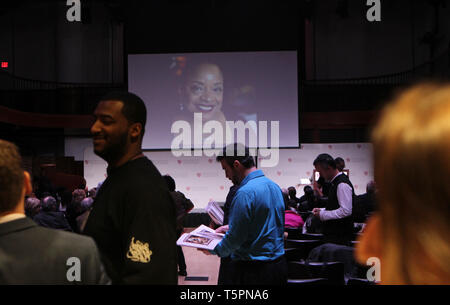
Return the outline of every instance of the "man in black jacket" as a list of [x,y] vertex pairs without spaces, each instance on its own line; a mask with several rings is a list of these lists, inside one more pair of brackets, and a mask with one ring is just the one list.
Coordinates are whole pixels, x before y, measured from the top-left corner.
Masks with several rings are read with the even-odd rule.
[[0,284],[34,284],[38,285],[57,284],[106,284],[110,281],[103,268],[95,242],[90,238],[72,233],[40,227],[24,214],[24,196],[32,191],[30,175],[22,169],[20,156],[17,147],[9,142],[0,140],[0,197]]
[[322,177],[331,184],[328,196],[328,200],[325,208],[314,208],[312,213],[323,222],[323,232],[326,242],[328,242],[345,245],[349,245],[353,237],[353,229],[352,208],[355,196],[353,186],[348,177],[337,169],[335,161],[329,154],[321,154],[314,160],[313,164]]
[[93,136],[94,152],[108,163],[107,178],[103,183],[97,195],[83,233],[94,238],[98,245],[104,261],[106,270],[115,284],[177,284],[177,265],[175,207],[166,184],[157,168],[143,155],[141,146],[146,122],[146,107],[142,100],[136,95],[126,92],[112,92],[101,99],[94,113],[95,121],[90,130]]

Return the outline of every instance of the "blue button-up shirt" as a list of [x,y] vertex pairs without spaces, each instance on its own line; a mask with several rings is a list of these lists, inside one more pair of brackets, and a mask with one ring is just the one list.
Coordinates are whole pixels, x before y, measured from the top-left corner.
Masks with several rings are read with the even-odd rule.
[[278,185],[266,177],[261,170],[256,170],[247,175],[241,183],[231,204],[229,220],[229,229],[222,240],[215,248],[212,252],[222,257],[226,257],[230,255],[233,260],[273,260],[284,254],[284,241],[283,237],[284,229],[284,212],[285,208],[281,190]]

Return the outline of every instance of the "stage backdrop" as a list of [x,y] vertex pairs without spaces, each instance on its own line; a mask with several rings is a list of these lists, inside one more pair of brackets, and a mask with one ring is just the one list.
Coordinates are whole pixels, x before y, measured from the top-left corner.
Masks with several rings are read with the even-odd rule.
[[[354,186],[356,195],[365,193],[366,184],[373,179],[372,148],[371,143],[346,143],[334,144],[303,144],[300,149],[280,149],[278,166],[271,168],[261,168],[265,174],[282,188],[293,186],[297,187],[297,196],[303,195],[303,188],[306,184],[300,184],[300,178],[307,179],[312,176],[314,168],[312,164],[316,156],[322,153],[328,153],[334,157],[342,157],[346,163],[346,167],[349,171],[350,179]],[[224,202],[231,183],[225,176],[220,164],[213,157],[174,157],[170,151],[158,151],[156,152],[145,152],[146,156],[151,159],[162,175],[169,174],[175,179],[177,188],[195,203],[195,212],[203,211],[209,200]],[[106,178],[106,162],[94,154],[90,143],[84,150],[84,174],[89,188],[94,187]],[[71,154],[67,150],[65,154]]]

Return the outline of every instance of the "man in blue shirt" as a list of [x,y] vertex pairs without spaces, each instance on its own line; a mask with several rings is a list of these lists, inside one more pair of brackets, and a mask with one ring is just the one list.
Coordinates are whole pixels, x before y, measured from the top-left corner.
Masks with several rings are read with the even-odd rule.
[[249,153],[248,147],[240,150],[236,143],[231,153],[224,148],[224,155],[216,157],[223,167],[227,178],[240,186],[230,206],[229,225],[218,228],[216,232],[227,232],[222,240],[211,253],[224,257],[231,255],[232,262],[231,279],[234,284],[285,284],[287,280],[287,267],[284,255],[284,203],[280,187],[265,176],[262,171],[257,169],[253,158]]

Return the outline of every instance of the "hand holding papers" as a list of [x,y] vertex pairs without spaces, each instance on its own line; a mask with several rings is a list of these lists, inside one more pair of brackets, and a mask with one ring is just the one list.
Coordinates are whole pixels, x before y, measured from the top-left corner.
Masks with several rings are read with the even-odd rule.
[[179,246],[186,246],[191,247],[208,250],[214,250],[215,246],[223,239],[224,234],[217,233],[212,229],[204,225],[201,225],[193,231],[189,233],[185,233],[178,239],[176,244]]

